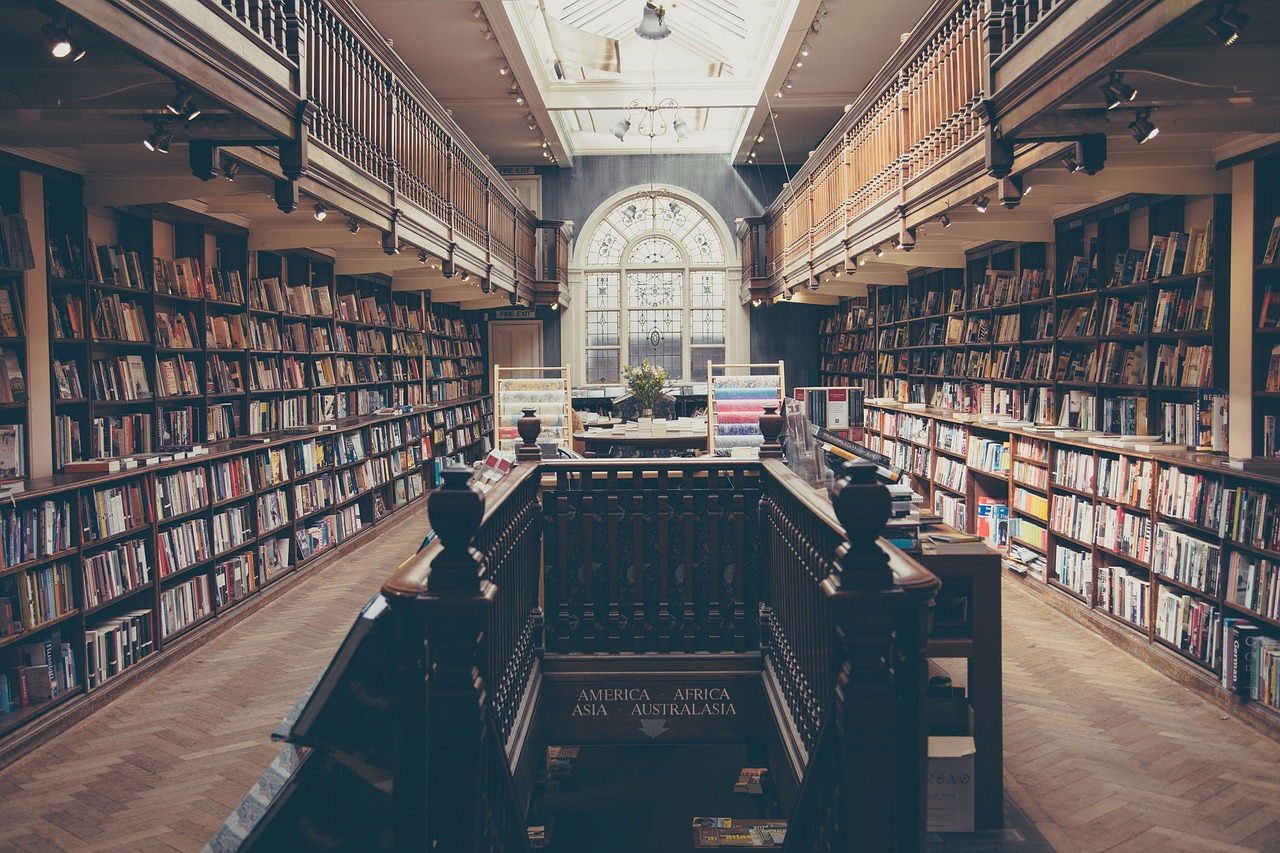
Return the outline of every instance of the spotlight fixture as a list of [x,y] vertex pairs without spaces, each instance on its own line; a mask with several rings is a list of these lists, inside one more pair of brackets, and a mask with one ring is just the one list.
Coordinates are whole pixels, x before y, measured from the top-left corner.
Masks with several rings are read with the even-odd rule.
[[420,250],[418,256],[418,262],[424,266],[427,264],[430,257],[428,253],[424,250]]
[[170,153],[170,148],[173,138],[173,134],[165,129],[164,123],[159,122],[154,123],[154,131],[144,139],[144,145],[148,150],[162,154],[166,154]]
[[986,213],[989,205],[990,199],[984,195],[974,200],[973,204],[979,213]]
[[502,64],[499,68],[499,74],[502,76],[506,76],[510,74],[510,69],[506,64]]
[[799,52],[801,56],[806,57],[810,55],[811,49],[809,44],[807,40],[802,42]]
[[552,302],[549,307],[551,311],[558,311],[559,307],[559,302]]
[[636,27],[635,32],[642,38],[649,40],[663,40],[671,34],[670,28],[665,21],[665,9],[660,8],[651,2],[646,2],[640,24]]
[[511,92],[511,95],[517,104],[523,106],[526,102],[525,98],[520,90],[516,89]]
[[757,308],[761,306],[762,302],[761,298],[755,298],[751,300],[751,306]]
[[1062,157],[1061,161],[1068,172],[1073,173],[1081,171],[1081,168],[1073,153],[1067,153]]
[[1224,47],[1233,45],[1238,41],[1241,31],[1250,18],[1239,10],[1238,0],[1233,0],[1229,3],[1219,3],[1217,10],[1206,24],[1206,29],[1216,37]]
[[313,208],[314,213],[312,214],[317,221],[324,221],[328,216],[327,208],[322,202],[316,202]]
[[550,159],[551,157],[551,153],[547,150],[544,148],[542,152],[542,156],[546,159]]
[[233,182],[238,174],[241,167],[238,162],[224,158],[222,162],[221,170],[224,176],[229,182]]
[[1099,90],[1103,97],[1108,110],[1113,109],[1125,103],[1133,101],[1138,93],[1136,89],[1124,82],[1121,72],[1113,71],[1108,81],[1101,86]]
[[798,68],[802,68],[804,64],[804,60],[801,58],[797,58],[794,63],[794,67]]
[[70,22],[55,20],[45,24],[41,31],[49,42],[50,53],[54,57],[60,59],[69,59],[73,62],[78,61],[84,57],[86,51],[75,43],[70,36]]
[[839,266],[832,268],[831,272],[831,276],[835,278],[839,278],[842,272]]
[[881,245],[877,244],[874,248],[874,253],[877,258],[883,257],[884,251]]
[[947,213],[944,213],[939,216],[939,221],[945,229],[951,226],[952,222]]
[[763,134],[757,134],[755,141],[757,143],[762,143],[764,142],[764,138]]
[[486,27],[481,33],[483,40],[491,40],[493,36],[492,31]]
[[793,82],[790,77],[787,77],[784,82],[784,88],[789,90],[793,88]]
[[464,282],[469,281],[471,275],[466,270],[462,270],[459,275],[460,280]]
[[350,233],[355,234],[359,232],[361,228],[361,223],[353,217],[348,217],[347,226]]
[[1134,119],[1128,126],[1132,136],[1138,144],[1143,144],[1156,137],[1159,133],[1159,128],[1150,121],[1150,109],[1138,110]]
[[187,121],[192,121],[201,114],[200,108],[194,106],[192,93],[184,88],[180,87],[174,99],[166,104],[166,111]]
[[473,9],[473,18],[479,19],[483,17],[483,9],[478,2]]

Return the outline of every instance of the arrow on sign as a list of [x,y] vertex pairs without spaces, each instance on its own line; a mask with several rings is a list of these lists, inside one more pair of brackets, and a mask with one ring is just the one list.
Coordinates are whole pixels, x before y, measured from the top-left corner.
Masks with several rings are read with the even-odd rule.
[[668,731],[664,719],[642,719],[640,722],[640,730],[645,734],[652,738],[656,738]]

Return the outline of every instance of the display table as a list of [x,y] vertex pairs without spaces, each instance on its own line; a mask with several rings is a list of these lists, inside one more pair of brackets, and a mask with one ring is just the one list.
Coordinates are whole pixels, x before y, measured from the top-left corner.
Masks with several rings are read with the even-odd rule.
[[[748,847],[781,849],[787,825],[786,820],[740,820],[733,817],[731,827],[694,826],[692,832],[694,849],[704,849],[728,847]],[[703,820],[710,822],[717,819],[712,818]]]
[[655,432],[643,429],[629,429],[621,431],[614,429],[592,429],[573,433],[574,440],[582,442],[588,457],[607,457],[614,447],[628,447],[646,451],[696,450],[706,453],[708,438],[705,428],[694,430],[681,430],[669,428],[664,432]]

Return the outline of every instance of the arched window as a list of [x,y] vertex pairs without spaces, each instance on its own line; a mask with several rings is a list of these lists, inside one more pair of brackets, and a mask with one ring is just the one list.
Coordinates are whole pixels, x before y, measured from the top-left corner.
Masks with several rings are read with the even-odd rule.
[[589,237],[585,268],[586,377],[589,382],[618,383],[621,365],[637,365],[645,359],[664,368],[672,380],[705,381],[707,363],[725,361],[725,287],[727,270],[724,250],[715,228],[702,212],[684,200],[656,192],[637,199],[623,200],[609,213]]

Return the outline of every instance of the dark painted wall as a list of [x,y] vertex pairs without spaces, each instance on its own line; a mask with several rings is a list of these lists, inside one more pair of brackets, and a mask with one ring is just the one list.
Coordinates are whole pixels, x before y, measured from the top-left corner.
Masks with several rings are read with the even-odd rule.
[[768,307],[751,309],[751,340],[750,359],[752,363],[768,363],[784,360],[788,395],[797,386],[803,387],[820,385],[820,349],[818,345],[819,324],[835,310],[830,306],[785,302]]

